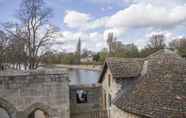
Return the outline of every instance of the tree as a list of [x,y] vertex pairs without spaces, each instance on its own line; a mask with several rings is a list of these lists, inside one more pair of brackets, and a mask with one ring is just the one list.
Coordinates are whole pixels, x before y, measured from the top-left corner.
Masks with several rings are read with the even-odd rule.
[[126,44],[127,56],[129,58],[135,58],[139,57],[139,52],[138,47],[134,44],[128,44],[127,46]]
[[[45,49],[50,42],[54,37],[53,33],[54,34],[56,30],[56,29],[54,26],[49,24],[49,19],[51,15],[51,9],[45,6],[44,1],[42,0],[23,0],[19,10],[17,14],[18,14],[18,21],[16,24],[12,24],[4,25],[7,32],[12,35],[18,40],[24,40],[24,46],[23,46],[28,58],[27,60],[27,64],[29,69],[35,69],[37,68],[39,63],[40,63],[40,55],[42,55],[45,51]],[[17,29],[15,30],[11,31],[13,30],[11,29]]]
[[155,34],[151,36],[150,39],[149,43],[148,43],[147,47],[153,49],[157,49],[157,50],[165,48],[166,44],[165,46],[165,36],[162,34]]
[[146,47],[142,49],[140,53],[140,57],[146,57],[155,52],[161,49],[164,49],[166,47],[165,42],[165,36],[162,34],[155,34],[151,36],[149,42]]
[[106,58],[107,58],[109,53],[107,49],[105,48],[103,48],[99,53],[99,60],[100,62],[104,62]]
[[76,57],[76,62],[74,63],[79,64],[80,64],[81,58],[81,39],[79,38],[77,45],[76,52],[75,57],[76,55],[75,59]]
[[100,57],[100,53],[99,52],[97,53],[93,56],[93,60],[97,62],[99,61]]
[[0,31],[0,70],[4,70],[4,68],[3,64],[7,62],[6,57],[7,57],[6,52],[8,41],[8,39],[6,35],[3,31]]
[[12,64],[14,68],[19,69],[24,66],[25,69],[27,66],[27,55],[25,49],[25,41],[20,39],[18,39],[14,37],[8,36],[10,37],[8,37],[10,41],[9,40],[9,44],[7,50],[7,54],[9,58],[8,59],[8,63],[11,63]]

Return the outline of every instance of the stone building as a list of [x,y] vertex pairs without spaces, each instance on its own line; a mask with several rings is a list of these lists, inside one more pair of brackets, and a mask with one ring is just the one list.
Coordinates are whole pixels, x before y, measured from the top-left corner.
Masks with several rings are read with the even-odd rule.
[[70,111],[69,90],[69,81],[66,73],[64,72],[57,73],[52,73],[48,72],[27,72],[23,73],[13,72],[7,72],[0,73],[0,109],[6,111],[7,114],[4,115],[4,117],[0,113],[0,117],[6,118],[35,118],[36,114],[40,112],[44,115],[43,117],[48,118],[70,118]]
[[146,58],[140,59],[121,59],[111,58],[107,59],[104,65],[102,73],[99,80],[99,83],[102,83],[104,92],[103,100],[104,99],[105,108],[108,109],[108,114],[110,118],[186,118],[186,61],[175,53],[171,51],[167,50],[161,50],[151,55]]
[[10,71],[0,72],[0,118],[107,118],[107,113],[103,106],[102,91],[102,87],[100,84],[86,85],[69,85],[68,74],[64,71],[57,71],[53,70],[46,70],[22,72],[14,71]]

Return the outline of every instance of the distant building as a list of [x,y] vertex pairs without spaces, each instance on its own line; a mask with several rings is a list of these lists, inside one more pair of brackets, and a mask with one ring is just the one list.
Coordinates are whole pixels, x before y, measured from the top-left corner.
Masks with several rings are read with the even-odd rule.
[[85,49],[83,49],[81,56],[81,62],[84,63],[90,63],[94,61],[94,55],[96,55],[96,53],[92,51]]
[[111,58],[107,59],[104,65],[102,73],[99,80],[99,83],[102,83],[104,93],[103,94],[105,108],[108,109],[109,118],[186,118],[186,61],[175,53],[171,51],[167,50],[161,50],[151,55],[146,58],[140,59],[129,59],[125,58],[121,59],[115,58]]
[[133,47],[133,44],[130,44],[126,45],[122,43],[122,42],[117,40],[117,38],[116,36],[115,38],[113,33],[109,33],[108,36],[107,42],[109,50],[109,54],[114,54],[112,53],[120,52],[121,50],[121,52],[131,48],[132,45]]
[[81,57],[81,62],[83,63],[87,63],[95,61],[93,59],[93,55],[88,55],[85,57]]

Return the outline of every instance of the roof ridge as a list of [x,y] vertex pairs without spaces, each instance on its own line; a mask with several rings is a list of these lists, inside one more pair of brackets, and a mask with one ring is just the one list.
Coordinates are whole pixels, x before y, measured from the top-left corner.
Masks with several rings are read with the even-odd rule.
[[167,48],[163,48],[165,49],[161,49],[153,53],[146,57],[147,59],[150,58],[151,58],[158,55],[159,54],[173,54],[179,57],[182,57],[176,53],[176,52],[171,50]]
[[108,57],[106,60],[106,62],[110,60],[116,60],[117,62],[117,60],[121,61],[130,60],[143,60],[145,58],[128,58],[116,57]]

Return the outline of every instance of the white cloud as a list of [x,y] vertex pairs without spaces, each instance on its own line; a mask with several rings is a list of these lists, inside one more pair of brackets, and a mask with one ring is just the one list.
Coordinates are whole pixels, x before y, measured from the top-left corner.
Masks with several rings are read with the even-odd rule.
[[57,47],[58,51],[60,48],[60,50],[64,50],[70,52],[72,52],[76,50],[77,43],[79,38],[81,39],[82,43],[82,49],[88,49],[94,51],[98,51],[102,49],[104,47],[106,47],[106,42],[103,37],[103,34],[98,32],[78,32],[66,31],[62,31],[64,32],[59,32],[59,34],[57,38],[56,36],[56,41],[59,42],[63,42],[61,43],[65,44],[60,47],[58,45],[54,46],[55,50]]
[[169,1],[165,0],[86,0],[92,3],[101,4],[105,4],[103,5],[108,4],[114,4],[122,6],[127,5],[142,3],[146,3],[144,4],[148,3],[156,5],[168,5],[168,6],[170,5],[181,4],[185,3],[185,0],[167,0]]
[[66,14],[64,18],[64,22],[68,27],[75,28],[81,27],[87,24],[87,23],[91,18],[89,14],[82,13],[75,11],[66,11]]
[[89,30],[92,29],[101,28],[105,27],[106,23],[108,19],[108,17],[104,17],[100,18],[94,20],[92,16],[91,18],[91,15],[84,13],[76,11],[66,11],[66,16],[65,14],[64,21],[65,25],[71,28],[75,28],[80,30],[83,31]]
[[107,17],[98,18],[100,19],[93,20],[87,24],[87,29],[92,29],[101,28],[105,28],[106,26],[107,20],[108,22],[109,17],[105,16]]
[[[76,32],[66,31],[62,32],[64,36],[62,39],[63,41],[67,42],[65,47],[70,51],[74,51],[76,47],[77,40],[80,36],[83,41],[83,48],[87,48],[93,50],[99,50],[104,47],[106,47],[106,42],[107,36],[109,32],[113,32],[115,36],[119,39],[125,40],[125,42],[135,43],[137,45],[141,48],[145,46],[149,39],[146,35],[146,32],[149,36],[152,33],[163,33],[168,40],[165,42],[167,43],[177,36],[170,32],[169,28],[175,29],[177,28],[173,26],[179,26],[186,22],[186,5],[184,0],[170,0],[169,2],[161,0],[119,0],[128,4],[128,7],[122,10],[121,10],[110,16],[105,16],[98,18],[93,17],[89,14],[76,11],[67,11],[64,20],[64,22],[68,27],[76,29]],[[145,30],[139,37],[135,37],[132,33],[136,33],[136,31],[141,31],[137,29],[139,28]],[[95,2],[117,2],[114,0],[92,0]],[[131,33],[131,30],[127,31],[129,29],[135,29],[135,31]],[[154,31],[161,31],[161,29],[166,30],[161,32],[151,32]],[[125,36],[128,32],[132,36],[127,35]],[[98,29],[102,29],[101,30],[96,31]],[[152,29],[149,32],[148,29]],[[102,33],[100,32],[105,31]]]
[[183,22],[186,21],[186,5],[182,5],[171,8],[168,8],[160,6],[155,6],[151,4],[134,4],[129,7],[123,10],[118,11],[117,13],[112,16],[111,17],[107,25],[110,27],[150,27],[156,27],[158,26],[163,27],[175,25]]
[[168,7],[151,4],[133,4],[127,8],[124,9],[117,12],[111,16],[105,16],[95,19],[89,14],[79,12],[75,11],[67,11],[64,20],[64,22],[68,27],[72,28],[76,28],[82,31],[83,30],[87,30],[101,28],[121,28],[121,27],[125,29],[129,28],[138,27],[142,28],[147,27],[166,27],[175,26],[184,22],[186,22],[186,4],[182,5],[178,5],[173,7]]
[[185,0],[168,0],[170,1],[162,0],[126,0],[124,1],[129,1],[127,2],[133,4],[140,3],[144,3],[148,4],[148,3],[156,5],[167,5],[165,6],[179,5],[185,3]]

